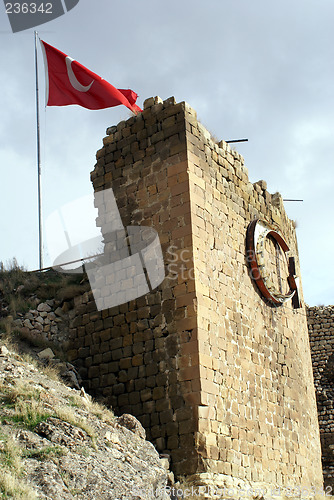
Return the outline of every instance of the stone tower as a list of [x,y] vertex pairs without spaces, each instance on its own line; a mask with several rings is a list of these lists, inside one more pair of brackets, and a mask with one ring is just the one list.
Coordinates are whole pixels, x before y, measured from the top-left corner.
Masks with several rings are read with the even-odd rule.
[[[97,310],[91,292],[76,299],[78,314],[73,324],[70,357],[77,365],[89,390],[108,399],[117,413],[132,413],[143,423],[149,438],[161,452],[170,453],[172,470],[202,484],[221,486],[322,488],[320,443],[305,308],[289,300],[275,303],[263,295],[252,273],[246,239],[251,222],[257,220],[267,229],[256,258],[261,271],[263,258],[273,270],[281,260],[278,279],[280,291],[275,296],[286,297],[295,287],[293,275],[300,273],[294,225],[285,214],[281,196],[267,193],[265,181],[250,183],[242,157],[222,140],[218,145],[198,120],[194,111],[186,102],[176,103],[173,97],[163,102],[157,97],[146,100],[143,112],[108,129],[91,178],[96,192],[112,188],[124,227],[135,226],[150,226],[158,232],[165,264],[166,278],[158,287],[131,301],[103,310]],[[288,270],[283,262],[287,247],[294,260]],[[267,290],[273,290],[275,284],[266,276],[263,281]],[[255,239],[263,236],[253,226]],[[274,235],[283,236],[286,248]]]

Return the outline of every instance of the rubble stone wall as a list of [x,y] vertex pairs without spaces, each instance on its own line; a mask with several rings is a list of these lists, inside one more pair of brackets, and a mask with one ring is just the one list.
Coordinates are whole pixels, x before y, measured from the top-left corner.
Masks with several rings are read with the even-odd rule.
[[307,308],[307,317],[315,386],[318,412],[322,453],[322,459],[324,479],[325,486],[333,491],[334,487],[334,306],[318,306]]
[[276,309],[264,302],[250,276],[246,258],[245,239],[248,225],[255,217],[279,225],[299,268],[297,247],[294,226],[285,214],[281,196],[268,194],[264,180],[250,184],[243,158],[223,141],[217,144],[198,120],[195,111],[185,103],[178,103],[172,98],[163,102],[158,98],[150,98],[139,115],[108,129],[91,178],[96,191],[112,187],[124,226],[149,225],[158,232],[168,275],[157,289],[135,300],[107,310],[97,312],[91,292],[76,299],[77,315],[73,324],[70,358],[80,369],[80,373],[89,389],[108,398],[118,413],[129,412],[138,417],[159,450],[170,454],[174,473],[191,475],[194,481],[217,485],[253,485],[318,488],[322,486],[320,445],[305,308],[293,309],[291,301]]

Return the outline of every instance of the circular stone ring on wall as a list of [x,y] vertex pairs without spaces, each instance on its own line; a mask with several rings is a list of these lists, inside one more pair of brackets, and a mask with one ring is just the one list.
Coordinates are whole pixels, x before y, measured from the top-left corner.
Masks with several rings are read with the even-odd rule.
[[[246,238],[247,260],[251,269],[251,275],[264,298],[274,305],[279,306],[286,302],[296,294],[298,299],[294,303],[294,308],[300,307],[298,296],[298,289],[295,274],[295,265],[293,256],[288,259],[287,254],[289,248],[283,237],[277,230],[264,220],[256,219],[249,224]],[[265,245],[268,239],[275,242],[276,250],[276,255],[277,271],[280,283],[281,279],[281,274],[277,257],[277,251],[282,252],[288,268],[288,275],[285,283],[283,283],[288,290],[284,291],[277,288],[283,288],[274,285],[269,274],[268,264],[265,257]]]

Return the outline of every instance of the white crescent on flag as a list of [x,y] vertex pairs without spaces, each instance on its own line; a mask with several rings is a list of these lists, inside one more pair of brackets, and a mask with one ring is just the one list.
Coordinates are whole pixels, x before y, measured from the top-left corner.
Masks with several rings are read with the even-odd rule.
[[75,104],[92,110],[103,109],[120,105],[124,105],[134,113],[143,111],[136,104],[137,94],[130,89],[118,89],[85,67],[69,56],[41,40],[41,45],[45,62],[46,80],[46,100],[47,106],[66,106]]
[[94,82],[94,80],[87,86],[83,86],[77,79],[73,71],[72,66],[72,62],[75,60],[67,55],[66,60],[67,73],[68,73],[69,80],[74,89],[81,92],[88,92]]

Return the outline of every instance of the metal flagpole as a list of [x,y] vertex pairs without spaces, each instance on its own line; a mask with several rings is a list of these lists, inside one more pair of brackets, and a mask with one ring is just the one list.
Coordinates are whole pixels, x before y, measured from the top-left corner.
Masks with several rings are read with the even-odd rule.
[[39,268],[42,269],[43,267],[43,245],[42,222],[42,205],[41,182],[41,165],[40,142],[40,127],[39,104],[39,99],[38,76],[37,46],[38,34],[35,30],[35,63],[36,85],[36,108],[37,130],[37,156],[38,178],[38,210],[39,232]]

